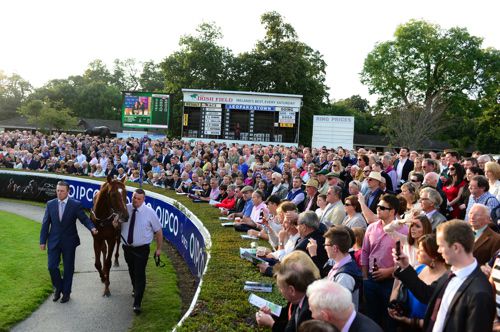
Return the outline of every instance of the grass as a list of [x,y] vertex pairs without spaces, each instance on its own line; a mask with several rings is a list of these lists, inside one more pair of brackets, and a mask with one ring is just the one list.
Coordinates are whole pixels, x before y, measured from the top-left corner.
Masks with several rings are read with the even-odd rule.
[[0,268],[0,303],[2,307],[0,311],[0,331],[6,331],[18,322],[29,316],[47,297],[53,291],[47,269],[47,259],[46,252],[39,250],[39,224],[14,214],[0,211],[0,255],[1,259]]
[[[161,260],[166,264],[164,268],[157,268],[154,261],[151,257],[148,261],[146,272],[147,279],[146,288],[142,304],[143,312],[134,318],[131,331],[164,331],[171,330],[177,323],[180,319],[181,301],[178,290],[176,273],[170,261],[162,255]],[[151,247],[151,253],[156,248],[154,244]]]

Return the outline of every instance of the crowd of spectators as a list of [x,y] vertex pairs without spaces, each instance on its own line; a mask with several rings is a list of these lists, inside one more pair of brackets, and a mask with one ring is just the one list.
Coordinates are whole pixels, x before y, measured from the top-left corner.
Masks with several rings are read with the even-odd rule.
[[[193,142],[139,138],[102,138],[83,135],[30,133],[23,130],[0,133],[0,167],[86,176],[97,178],[111,176],[129,181],[146,183],[190,197],[195,202],[210,204],[234,222],[234,230],[269,241],[269,247],[257,252],[263,262],[257,268],[265,275],[274,276],[281,292],[289,303],[281,317],[273,317],[268,308],[262,308],[256,315],[257,323],[277,331],[295,331],[301,323],[300,330],[329,331],[330,327],[343,331],[414,329],[436,331],[476,331],[472,322],[480,321],[481,331],[493,329],[494,288],[485,289],[484,280],[498,281],[500,238],[498,224],[500,192],[500,164],[489,155],[474,152],[471,157],[461,157],[458,152],[449,150],[442,153],[413,151],[403,147],[396,151],[378,152],[361,148],[356,151],[330,147],[316,148]],[[480,295],[461,302],[456,299],[470,282]],[[458,276],[448,282],[449,275]]]

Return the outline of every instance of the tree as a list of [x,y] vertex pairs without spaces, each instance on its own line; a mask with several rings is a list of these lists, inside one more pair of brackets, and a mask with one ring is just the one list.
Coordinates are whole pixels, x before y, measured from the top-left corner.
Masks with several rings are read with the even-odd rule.
[[173,100],[171,122],[170,126],[171,130],[171,134],[180,135],[182,112],[182,106],[181,102],[182,98],[181,89],[185,87],[203,89],[228,89],[232,87],[232,75],[231,70],[234,59],[232,52],[228,49],[219,45],[218,41],[223,37],[219,27],[212,23],[202,23],[197,29],[197,35],[188,35],[181,37],[179,44],[181,49],[168,56],[160,65],[165,79],[165,88],[166,92],[173,94]]
[[48,100],[43,101],[39,100],[31,100],[18,109],[18,113],[24,116],[28,119],[28,123],[35,125],[38,128],[42,130],[64,130],[76,127],[78,120],[72,114],[71,109],[64,107],[62,103],[58,102],[53,103]]
[[161,69],[160,64],[156,64],[152,61],[146,61],[143,65],[142,72],[139,79],[140,85],[143,91],[159,92],[164,91],[165,83],[165,77]]
[[[378,110],[383,113],[398,116],[404,111],[422,113],[418,117],[409,114],[410,119],[433,119],[425,124],[424,133],[417,133],[422,130],[421,124],[407,122],[400,130],[415,139],[410,146],[418,147],[423,140],[434,137],[438,134],[447,136],[444,124],[451,125],[479,115],[481,109],[474,106],[484,97],[487,87],[495,82],[498,87],[498,77],[494,76],[489,68],[491,62],[485,61],[485,51],[481,49],[482,39],[471,35],[463,28],[442,29],[438,26],[422,21],[413,20],[396,28],[394,40],[378,43],[366,58],[361,76],[362,83],[368,85],[370,93],[381,95],[378,101]],[[387,117],[386,129],[391,133],[392,117]],[[461,136],[471,135],[462,131]],[[393,140],[397,137],[390,136]]]
[[125,60],[115,59],[114,62],[114,66],[112,76],[113,77],[112,84],[119,88],[122,91],[137,91],[140,87],[140,73],[141,69],[135,59],[130,58]]
[[299,40],[294,28],[283,20],[282,16],[276,12],[269,12],[261,15],[261,22],[266,30],[265,37],[259,41],[251,52],[242,54],[238,57],[234,71],[239,83],[238,88],[261,92],[287,93],[303,95],[303,106],[301,110],[300,125],[300,142],[309,146],[311,142],[313,114],[318,112],[328,98],[327,87],[325,83],[325,74],[326,64],[321,54]]
[[5,119],[11,117],[15,115],[17,110],[25,100],[27,96],[31,93],[32,87],[30,83],[22,78],[21,76],[15,73],[9,76],[0,70],[0,119]]

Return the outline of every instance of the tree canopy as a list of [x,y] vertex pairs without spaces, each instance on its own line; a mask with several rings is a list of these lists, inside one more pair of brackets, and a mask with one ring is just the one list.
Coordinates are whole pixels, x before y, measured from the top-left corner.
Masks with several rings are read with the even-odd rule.
[[[456,138],[458,144],[464,146],[468,141],[470,130],[478,126],[464,126],[467,131],[454,130],[454,134],[447,134],[447,128],[454,124],[462,123],[471,118],[474,125],[482,112],[481,103],[494,95],[494,87],[498,88],[498,52],[481,49],[482,39],[469,34],[466,29],[457,27],[446,30],[424,21],[411,20],[397,28],[393,40],[378,43],[366,58],[361,75],[362,82],[368,86],[370,92],[380,96],[377,105],[380,113],[387,115],[386,132],[394,141],[417,148],[426,139],[439,137],[451,139]],[[396,121],[400,126],[392,126]]]

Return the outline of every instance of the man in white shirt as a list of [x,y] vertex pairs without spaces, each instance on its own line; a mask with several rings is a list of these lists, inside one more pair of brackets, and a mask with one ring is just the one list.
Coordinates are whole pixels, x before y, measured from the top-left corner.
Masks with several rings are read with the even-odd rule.
[[161,224],[155,211],[150,207],[145,204],[145,192],[141,189],[136,189],[132,198],[132,203],[127,204],[127,208],[130,218],[128,222],[122,223],[121,230],[121,235],[125,259],[127,263],[133,289],[134,302],[133,307],[133,311],[137,314],[141,314],[141,304],[146,284],[146,273],[145,271],[150,251],[150,244],[154,238],[156,242],[155,258],[160,256],[163,239]]
[[474,235],[472,230],[468,224],[460,220],[452,220],[437,226],[437,239],[438,251],[443,257],[446,263],[451,266],[451,273],[443,275],[435,284],[428,285],[419,279],[414,269],[409,265],[407,256],[403,254],[396,256],[396,252],[393,248],[394,263],[399,267],[394,274],[415,296],[420,302],[428,304],[424,320],[424,331],[440,332],[445,331],[461,332],[474,331],[491,331],[495,314],[494,294],[492,288],[473,255]]

